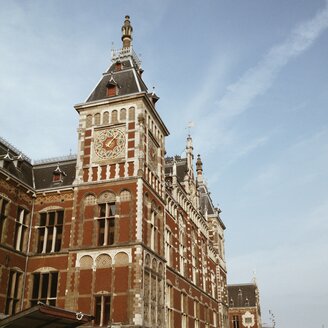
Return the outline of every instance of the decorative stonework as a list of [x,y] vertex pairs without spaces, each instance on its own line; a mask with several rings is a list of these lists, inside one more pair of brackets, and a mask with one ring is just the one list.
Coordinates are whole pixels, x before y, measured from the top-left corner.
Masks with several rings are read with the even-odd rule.
[[143,182],[141,178],[139,178],[137,182],[137,213],[136,232],[136,239],[138,240],[142,240],[142,217],[143,213],[142,209],[143,201]]
[[[131,248],[118,248],[114,249],[109,249],[90,251],[85,251],[77,252],[75,267],[81,269],[85,262],[84,257],[86,256],[92,258],[92,268],[96,269],[97,268],[106,266],[107,268],[111,265],[121,265],[125,264],[132,263],[132,259]],[[81,262],[82,259],[82,264]]]
[[242,316],[242,320],[243,326],[249,328],[254,326],[255,324],[254,314],[252,314],[248,311],[243,315]]
[[36,200],[35,199],[35,204],[38,205],[45,203],[51,203],[60,202],[69,201],[73,200],[74,196],[73,193],[67,193],[65,194],[48,195],[44,196],[38,196]]

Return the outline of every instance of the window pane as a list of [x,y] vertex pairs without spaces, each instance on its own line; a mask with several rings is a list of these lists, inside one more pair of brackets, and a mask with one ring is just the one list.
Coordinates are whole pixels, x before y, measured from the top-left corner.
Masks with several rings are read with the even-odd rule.
[[115,203],[113,204],[109,204],[109,216],[114,216],[116,212],[116,207]]
[[49,225],[53,226],[55,223],[55,216],[56,212],[50,212],[48,213],[49,215],[49,221],[48,225]]
[[40,213],[40,226],[46,226],[46,221],[47,213]]
[[42,274],[42,282],[41,297],[43,298],[47,298],[48,288],[49,278],[49,274]]
[[104,308],[103,321],[103,325],[107,325],[109,324],[110,314],[110,296],[105,296],[104,299]]
[[106,204],[100,204],[99,207],[99,217],[106,217]]
[[100,325],[101,313],[101,297],[96,297],[95,300],[95,323],[96,325]]
[[53,232],[53,227],[49,227],[48,230],[48,234],[46,244],[46,253],[51,252],[52,248]]
[[98,219],[99,230],[98,241],[98,245],[103,245],[104,243],[105,224],[105,220],[103,219],[99,220]]
[[110,245],[114,243],[114,239],[115,225],[115,218],[111,218],[113,219],[109,219],[109,231],[108,235],[109,239],[108,244]]
[[44,240],[45,228],[39,228],[38,230],[39,234],[38,247],[37,252],[40,253],[42,252],[43,248]]
[[57,227],[57,232],[56,236],[55,249],[56,253],[58,251],[60,251],[61,247],[62,231],[62,227],[60,226],[61,227]]
[[19,284],[20,280],[21,274],[22,273],[16,272],[16,276],[14,289],[14,293],[13,297],[16,299],[18,296],[19,289],[20,283]]
[[50,296],[51,298],[55,298],[57,294],[57,286],[58,276],[58,272],[52,272],[51,275],[51,289]]
[[57,223],[58,225],[62,225],[63,224],[64,212],[65,211],[58,211],[57,214]]
[[40,279],[40,275],[41,274],[37,273],[33,275],[33,288],[32,297],[33,299],[37,299],[38,297],[39,289]]

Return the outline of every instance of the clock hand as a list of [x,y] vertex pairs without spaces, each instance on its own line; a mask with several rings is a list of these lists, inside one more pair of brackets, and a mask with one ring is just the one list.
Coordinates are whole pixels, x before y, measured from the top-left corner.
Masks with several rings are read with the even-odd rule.
[[106,145],[107,148],[109,148],[111,144],[112,144],[115,139],[114,137],[109,141],[107,141],[105,145]]

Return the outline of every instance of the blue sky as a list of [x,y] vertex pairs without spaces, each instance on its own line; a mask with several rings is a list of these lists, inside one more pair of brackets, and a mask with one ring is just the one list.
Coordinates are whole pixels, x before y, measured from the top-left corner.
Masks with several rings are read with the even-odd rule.
[[171,133],[166,142],[168,154],[180,154],[184,151],[188,120],[194,122],[192,133],[196,153],[202,154],[206,178],[214,200],[222,208],[222,218],[226,225],[226,256],[229,283],[250,282],[255,271],[261,294],[263,321],[267,322],[269,308],[275,314],[278,328],[296,327],[303,328],[328,326],[328,285],[326,275],[328,268],[328,172],[328,91],[328,2],[323,0],[310,0],[161,1],[94,1],[72,0],[0,1],[0,85],[1,135],[33,159],[52,157],[76,152],[77,128],[78,117],[72,105],[84,101],[110,63],[110,51],[113,41],[116,48],[120,47],[120,29],[125,15],[129,13],[134,29],[134,50],[142,56],[145,81],[150,89],[154,86],[159,97],[158,110]]

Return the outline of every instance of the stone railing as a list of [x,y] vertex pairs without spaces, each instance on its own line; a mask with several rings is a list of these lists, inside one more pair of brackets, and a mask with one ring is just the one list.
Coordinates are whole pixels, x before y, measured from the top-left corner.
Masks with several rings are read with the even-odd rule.
[[113,49],[111,50],[112,60],[114,62],[128,57],[131,56],[135,62],[139,69],[141,66],[141,62],[131,45],[131,47],[119,49]]

